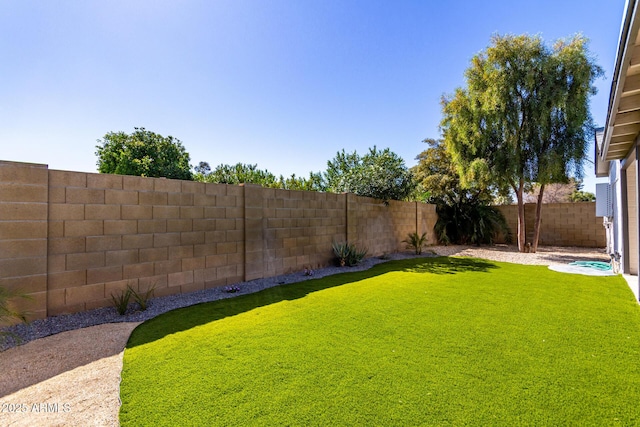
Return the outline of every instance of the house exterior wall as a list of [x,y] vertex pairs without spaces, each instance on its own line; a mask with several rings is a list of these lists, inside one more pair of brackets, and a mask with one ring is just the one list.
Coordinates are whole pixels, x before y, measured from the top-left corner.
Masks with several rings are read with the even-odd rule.
[[626,194],[627,204],[626,214],[628,219],[628,263],[629,269],[628,273],[635,275],[638,275],[638,227],[637,204],[637,162],[635,159],[630,162],[628,167],[626,168],[627,180]]
[[333,257],[332,242],[352,242],[369,249],[369,257],[404,250],[403,240],[412,232],[427,233],[429,244],[434,244],[435,206],[412,202],[391,202],[387,205],[376,200],[353,195],[268,189],[253,185],[237,186],[165,179],[49,170],[47,166],[0,161],[0,286],[20,290],[32,298],[18,303],[35,318],[82,311],[112,305],[111,295],[121,293],[128,285],[140,292],[155,287],[155,297],[187,292],[329,265]]

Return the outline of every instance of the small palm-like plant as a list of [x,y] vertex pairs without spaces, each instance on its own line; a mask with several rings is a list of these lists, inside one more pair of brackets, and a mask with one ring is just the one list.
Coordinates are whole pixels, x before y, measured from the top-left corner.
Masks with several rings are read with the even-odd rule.
[[417,232],[415,232],[408,235],[407,239],[403,240],[403,243],[406,243],[406,249],[414,249],[416,255],[420,255],[422,252],[422,248],[426,245],[427,241],[427,237],[426,232],[419,236]]

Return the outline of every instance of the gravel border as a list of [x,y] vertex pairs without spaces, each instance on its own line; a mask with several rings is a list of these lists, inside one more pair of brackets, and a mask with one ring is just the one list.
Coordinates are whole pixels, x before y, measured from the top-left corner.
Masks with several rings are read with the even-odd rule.
[[124,315],[119,315],[113,306],[72,314],[62,315],[35,320],[27,324],[21,323],[1,330],[15,335],[19,341],[9,336],[4,341],[0,340],[0,352],[36,339],[67,331],[108,323],[133,322],[145,321],[171,310],[198,304],[257,292],[267,288],[304,281],[336,274],[366,270],[378,264],[392,260],[422,257],[447,256],[467,256],[512,263],[546,265],[560,265],[579,260],[595,260],[606,261],[610,259],[602,248],[561,247],[550,246],[539,247],[537,253],[520,253],[514,245],[497,244],[490,246],[472,246],[456,245],[427,247],[422,255],[405,252],[398,252],[379,257],[366,258],[356,267],[327,267],[315,270],[312,276],[305,275],[304,271],[272,277],[237,283],[229,286],[237,287],[238,291],[233,293],[227,292],[223,286],[193,292],[150,299],[147,310],[142,311],[131,309]]
[[[78,313],[55,316],[18,324],[1,329],[13,335],[0,342],[0,352],[36,339],[68,331],[108,323],[133,322],[140,322],[148,320],[168,311],[193,305],[258,292],[264,289],[285,284],[295,283],[336,274],[366,270],[376,265],[387,261],[419,257],[413,254],[401,253],[396,253],[381,257],[373,257],[364,259],[358,266],[350,267],[327,267],[319,269],[313,271],[313,275],[305,275],[304,271],[272,277],[237,283],[229,286],[237,287],[239,291],[231,293],[225,290],[227,286],[223,286],[182,294],[177,294],[150,299],[148,307],[145,311],[136,310],[130,307],[125,315],[118,314],[115,307],[111,306]],[[429,257],[438,256],[433,253],[425,253],[420,257]]]

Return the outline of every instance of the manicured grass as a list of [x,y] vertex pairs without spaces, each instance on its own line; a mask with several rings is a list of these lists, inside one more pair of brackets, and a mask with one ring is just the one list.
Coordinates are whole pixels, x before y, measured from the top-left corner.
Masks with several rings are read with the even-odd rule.
[[223,425],[227,426],[272,425],[382,426],[403,425],[640,425],[640,310],[622,277],[591,277],[557,273],[540,266],[526,266],[463,258],[426,258],[385,263],[365,272],[350,273],[265,290],[259,293],[173,311],[142,324],[134,332],[125,351],[122,377],[120,422],[124,425]]

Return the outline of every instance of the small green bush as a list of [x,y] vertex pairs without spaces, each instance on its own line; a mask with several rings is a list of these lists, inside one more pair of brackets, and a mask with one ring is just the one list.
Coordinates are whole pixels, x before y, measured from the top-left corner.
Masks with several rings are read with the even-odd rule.
[[426,245],[427,241],[426,232],[419,236],[417,232],[415,232],[408,235],[407,239],[403,240],[403,243],[406,243],[406,249],[414,249],[416,255],[420,255],[422,252],[422,248]]
[[332,247],[338,263],[341,266],[354,266],[358,264],[363,260],[366,255],[368,251],[366,248],[362,249],[358,249],[355,244],[345,243],[333,243]]

